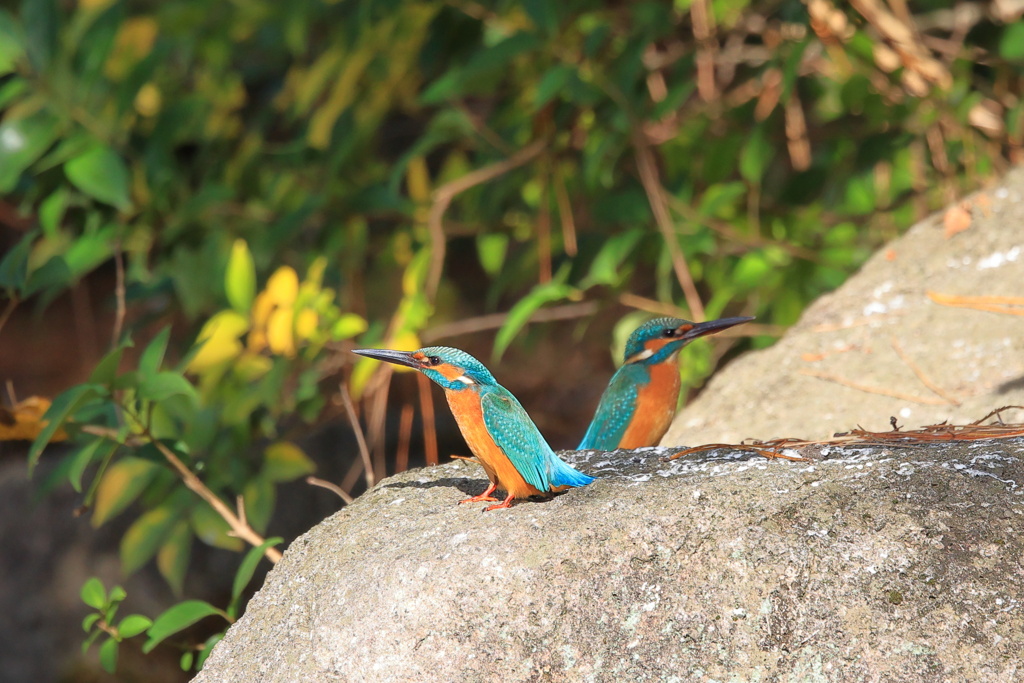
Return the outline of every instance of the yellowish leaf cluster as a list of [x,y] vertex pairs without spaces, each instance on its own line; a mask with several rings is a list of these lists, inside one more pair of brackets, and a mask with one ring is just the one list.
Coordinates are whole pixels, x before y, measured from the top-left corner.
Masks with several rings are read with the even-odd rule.
[[[322,257],[313,261],[303,281],[292,266],[281,266],[270,277],[265,288],[253,297],[244,293],[244,281],[255,276],[247,245],[238,239],[233,246],[226,284],[226,288],[235,308],[218,311],[202,328],[196,343],[201,345],[188,366],[189,371],[201,375],[215,372],[231,364],[235,373],[246,379],[257,379],[271,368],[270,355],[291,359],[301,356],[311,361],[328,341],[352,337],[366,330],[367,323],[360,315],[341,311],[335,302],[334,290],[321,286],[327,263]],[[239,303],[246,305],[251,301],[247,317]]]

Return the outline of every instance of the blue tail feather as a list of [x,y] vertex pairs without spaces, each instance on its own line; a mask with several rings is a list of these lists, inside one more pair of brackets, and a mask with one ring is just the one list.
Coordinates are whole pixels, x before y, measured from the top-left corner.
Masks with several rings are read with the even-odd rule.
[[565,486],[578,487],[584,486],[594,481],[594,478],[579,471],[569,465],[556,456],[552,457],[552,463],[550,475],[550,485],[553,487]]

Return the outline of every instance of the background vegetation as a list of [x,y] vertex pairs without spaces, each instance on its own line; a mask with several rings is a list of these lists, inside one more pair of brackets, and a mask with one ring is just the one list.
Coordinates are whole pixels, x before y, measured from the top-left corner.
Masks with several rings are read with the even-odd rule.
[[[528,320],[572,320],[573,343],[616,349],[645,314],[668,313],[695,319],[757,314],[748,345],[767,345],[812,299],[842,282],[873,249],[918,219],[1020,159],[1024,121],[1024,24],[1012,3],[875,0],[676,0],[672,2],[338,0],[25,0],[0,11],[0,326],[26,310],[44,318],[64,292],[99,282],[109,352],[88,357],[88,378],[56,397],[9,403],[6,438],[33,437],[32,467],[50,439],[70,441],[47,485],[70,480],[96,527],[123,513],[131,518],[120,545],[126,575],[154,562],[174,595],[181,596],[195,541],[238,552],[236,580],[224,605],[185,599],[159,615],[116,615],[125,591],[91,580],[81,595],[93,611],[83,625],[107,670],[115,667],[121,642],[137,637],[147,652],[174,635],[184,669],[199,667],[215,640],[178,633],[208,615],[234,621],[261,556],[276,561],[280,539],[266,540],[280,484],[311,474],[319,464],[293,442],[309,423],[343,419],[359,433],[360,454],[335,489],[343,500],[410,460],[438,462],[433,406],[425,382],[403,398],[395,453],[385,438],[391,368],[353,362],[342,350],[352,345],[408,348],[484,330],[495,365],[509,348],[533,350],[553,328]],[[712,372],[726,348],[697,344],[687,349],[684,380],[696,387]]]

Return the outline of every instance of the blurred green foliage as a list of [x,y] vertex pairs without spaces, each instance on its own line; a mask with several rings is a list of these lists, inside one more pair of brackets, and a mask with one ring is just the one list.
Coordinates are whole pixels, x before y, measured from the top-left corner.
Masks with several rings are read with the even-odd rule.
[[[203,0],[25,0],[0,12],[0,204],[29,225],[0,261],[0,290],[8,301],[46,303],[99,268],[122,264],[127,324],[89,381],[56,398],[31,459],[63,423],[75,446],[61,470],[92,506],[96,525],[140,503],[121,549],[126,572],[154,559],[171,586],[180,591],[193,538],[241,551],[223,516],[192,490],[168,453],[225,501],[242,494],[253,530],[262,533],[273,511],[275,485],[312,471],[312,462],[278,433],[281,421],[320,415],[335,343],[358,334],[363,344],[413,348],[428,326],[484,310],[510,310],[494,342],[497,355],[509,347],[535,310],[563,300],[658,311],[679,306],[689,317],[754,314],[764,323],[792,324],[808,302],[842,282],[873,249],[920,217],[1021,159],[1024,24],[1000,3],[830,3],[826,0],[677,0],[670,2],[337,0],[210,2]],[[112,667],[122,635],[111,625],[117,600],[94,586],[87,600],[107,627],[102,661]],[[709,347],[693,345],[683,366],[690,387],[706,379],[714,363]],[[353,395],[373,398],[376,366],[363,363],[349,377]],[[123,354],[129,339],[144,327],[164,329],[131,364]],[[623,339],[640,320],[625,310],[616,337]]]

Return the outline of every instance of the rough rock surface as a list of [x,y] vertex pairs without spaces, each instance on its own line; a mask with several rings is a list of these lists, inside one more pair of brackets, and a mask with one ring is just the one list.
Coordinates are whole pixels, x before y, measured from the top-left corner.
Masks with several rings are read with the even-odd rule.
[[[995,408],[1009,404],[1024,405],[1024,317],[939,305],[928,298],[929,291],[950,295],[1024,297],[1024,167],[1011,172],[999,186],[968,197],[971,217],[970,228],[946,238],[943,212],[923,221],[876,254],[838,290],[817,300],[779,342],[767,349],[742,356],[713,377],[704,393],[680,412],[661,444],[668,446],[735,442],[745,438],[768,439],[782,437],[821,438],[859,425],[875,431],[888,430],[890,415],[911,428],[948,420],[961,424],[980,418]],[[825,373],[856,384],[902,393],[904,398],[889,397],[806,374]],[[894,340],[913,364],[942,392],[931,391],[893,347]],[[1024,422],[1024,410],[1004,417]]]
[[664,450],[567,454],[599,481],[544,502],[523,502],[508,510],[482,513],[479,504],[456,506],[454,502],[486,486],[480,467],[462,461],[393,476],[295,541],[207,663],[197,681],[693,681],[1019,680],[1024,674],[1024,536],[1024,439],[906,447],[823,448],[811,462],[768,461],[745,453],[718,451],[666,462]]

